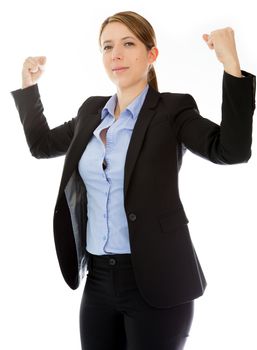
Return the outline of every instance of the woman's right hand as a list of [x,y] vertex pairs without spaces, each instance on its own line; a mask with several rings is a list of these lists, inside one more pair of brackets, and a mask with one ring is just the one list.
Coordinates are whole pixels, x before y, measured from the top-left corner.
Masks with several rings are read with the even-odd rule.
[[22,87],[23,89],[32,85],[36,84],[41,75],[42,75],[46,61],[46,57],[44,56],[38,56],[36,57],[28,57],[24,62],[22,72]]

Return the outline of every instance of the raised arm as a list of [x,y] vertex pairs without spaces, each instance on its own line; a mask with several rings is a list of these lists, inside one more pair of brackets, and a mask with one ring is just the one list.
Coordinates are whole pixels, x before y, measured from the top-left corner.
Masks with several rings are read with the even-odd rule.
[[224,71],[222,89],[222,119],[220,125],[202,117],[199,113],[196,103],[191,95],[184,95],[180,100],[178,107],[178,112],[173,120],[178,140],[193,152],[215,163],[222,164],[233,164],[247,162],[251,155],[252,131],[252,119],[255,108],[256,77],[245,71],[241,71],[236,49],[233,29],[229,28],[217,30],[208,35],[204,33],[203,37],[210,49],[214,49],[218,59],[224,65]]
[[22,88],[11,92],[14,99],[23,126],[26,139],[32,155],[37,158],[49,158],[64,155],[67,151],[73,137],[77,117],[51,130],[44,115],[44,111],[39,92],[37,82],[43,72],[43,68],[46,62],[46,58],[42,56],[38,57],[28,57],[23,64],[22,75]]

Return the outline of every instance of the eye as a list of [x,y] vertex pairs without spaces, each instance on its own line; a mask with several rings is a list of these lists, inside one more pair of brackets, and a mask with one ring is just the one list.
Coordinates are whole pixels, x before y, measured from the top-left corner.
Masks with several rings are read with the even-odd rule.
[[[113,47],[111,45],[107,45],[103,47],[103,51],[107,51],[111,49]],[[124,43],[124,45],[129,47],[132,46],[136,45],[132,42],[128,42]]]
[[125,45],[132,46],[135,44],[132,42],[126,42]]
[[109,49],[110,48],[112,47],[109,45],[106,46],[102,49],[105,51]]

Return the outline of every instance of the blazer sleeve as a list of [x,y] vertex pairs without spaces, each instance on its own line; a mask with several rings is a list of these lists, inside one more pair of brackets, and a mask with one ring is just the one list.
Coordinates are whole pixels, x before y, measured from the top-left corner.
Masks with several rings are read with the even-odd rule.
[[188,94],[184,94],[180,100],[176,114],[173,121],[178,141],[194,153],[215,163],[222,164],[233,164],[247,162],[251,156],[252,130],[252,120],[255,108],[256,77],[246,71],[242,71],[244,77],[240,78],[232,76],[224,71],[222,86],[222,119],[219,125],[201,116],[194,98]]
[[44,109],[41,100],[37,84],[26,88],[13,91],[11,93],[15,101],[16,106],[19,113],[20,119],[23,126],[26,139],[32,155],[37,158],[48,158],[60,156],[66,154],[73,137],[77,118],[76,117],[61,125],[52,129],[49,128],[47,121],[44,115]]

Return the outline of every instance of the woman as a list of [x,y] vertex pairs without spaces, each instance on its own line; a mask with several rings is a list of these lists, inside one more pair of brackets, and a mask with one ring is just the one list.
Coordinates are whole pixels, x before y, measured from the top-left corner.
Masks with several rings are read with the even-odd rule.
[[73,289],[78,288],[86,266],[88,272],[80,310],[80,328],[82,349],[93,350],[111,349],[152,350],[183,350],[191,326],[194,300],[205,292],[206,281],[189,235],[186,216],[178,193],[178,172],[181,165],[183,152],[187,148],[198,155],[218,164],[231,164],[247,162],[251,154],[251,138],[252,118],[255,107],[255,76],[241,70],[235,46],[233,29],[229,28],[217,30],[203,37],[210,49],[214,49],[218,59],[224,65],[222,116],[221,126],[200,116],[194,99],[190,94],[159,93],[153,65],[158,56],[154,31],[149,22],[137,13],[128,11],[118,13],[106,19],[101,26],[99,40],[105,69],[112,82],[116,85],[117,93],[112,96],[90,96],[80,107],[77,117],[62,125],[50,130],[44,116],[37,83],[45,63],[46,57],[31,57],[26,59],[23,66],[23,87],[12,92],[32,155],[38,158],[48,158],[66,154],[63,172],[54,214],[54,234],[57,253],[62,273],[67,284]]

